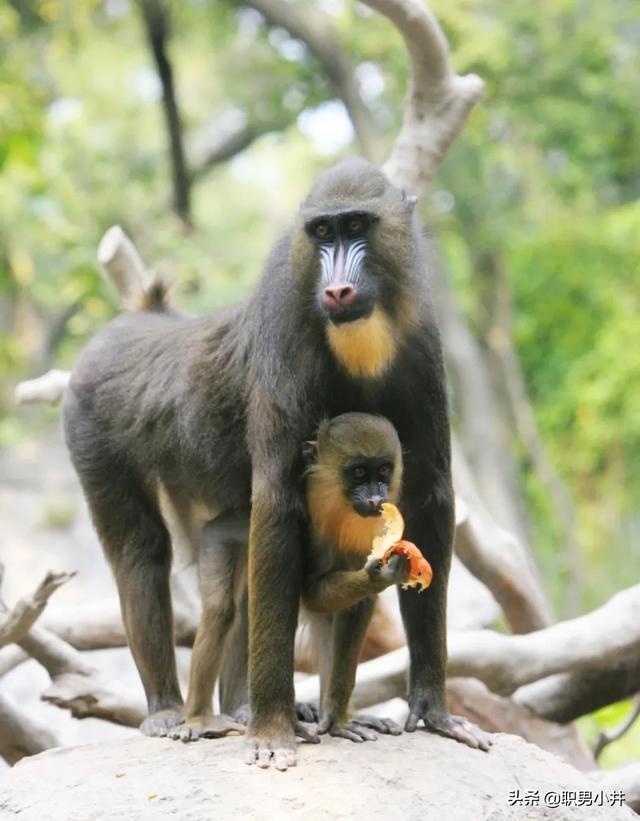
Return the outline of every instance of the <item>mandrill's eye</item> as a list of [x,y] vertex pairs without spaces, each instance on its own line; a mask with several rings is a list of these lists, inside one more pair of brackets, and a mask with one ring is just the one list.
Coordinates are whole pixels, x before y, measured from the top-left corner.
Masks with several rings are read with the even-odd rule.
[[378,473],[378,477],[380,481],[387,482],[390,480],[392,472],[392,467],[388,465],[384,465],[379,468]]
[[359,217],[355,217],[350,219],[348,225],[348,230],[351,235],[355,235],[361,233],[364,226],[363,220]]
[[353,477],[356,479],[361,480],[365,478],[367,474],[367,469],[362,466],[355,466],[352,470]]
[[321,220],[314,225],[313,230],[314,235],[319,239],[324,240],[330,239],[332,235],[332,227],[329,221],[325,220]]

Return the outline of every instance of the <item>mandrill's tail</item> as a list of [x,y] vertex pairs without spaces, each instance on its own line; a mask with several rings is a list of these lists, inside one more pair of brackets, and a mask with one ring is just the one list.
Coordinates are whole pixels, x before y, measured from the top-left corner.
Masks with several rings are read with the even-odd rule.
[[135,311],[164,312],[172,309],[168,296],[169,286],[159,278],[155,278],[144,288],[125,299],[125,307],[129,310]]

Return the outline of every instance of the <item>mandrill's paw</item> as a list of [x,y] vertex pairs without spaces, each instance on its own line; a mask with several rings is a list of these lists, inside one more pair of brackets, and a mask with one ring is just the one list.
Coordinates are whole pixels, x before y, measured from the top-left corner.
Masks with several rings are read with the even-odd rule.
[[420,709],[424,699],[410,700],[410,711],[405,726],[406,732],[414,732],[421,718],[425,727],[428,731],[456,740],[473,748],[488,752],[492,742],[491,735],[480,729],[463,717],[450,715],[445,711],[440,711],[425,709]]
[[382,563],[380,559],[374,558],[369,559],[365,565],[365,569],[371,581],[377,589],[381,590],[385,589],[391,585],[402,585],[408,583],[410,579],[410,568],[409,557],[403,554],[398,553],[393,555],[387,563]]
[[317,723],[319,720],[319,710],[318,705],[310,702],[296,702],[295,706],[297,718],[299,721],[309,723]]
[[182,710],[178,708],[171,708],[162,710],[152,713],[144,720],[140,726],[141,732],[148,736],[163,737],[168,735],[172,729],[184,721],[184,716]]
[[366,721],[355,720],[339,720],[330,715],[321,720],[318,728],[320,733],[329,735],[333,737],[343,738],[357,743],[361,743],[365,741],[377,741],[377,734],[371,729]]
[[353,723],[372,729],[382,734],[395,735],[402,735],[402,728],[396,722],[388,718],[365,715],[358,715],[353,719]]
[[277,770],[285,771],[296,764],[296,744],[295,737],[297,736],[311,743],[319,743],[320,739],[315,725],[297,721],[294,724],[293,733],[276,733],[272,734],[267,731],[250,731],[245,744],[245,763],[251,765],[255,764],[261,768],[269,768],[272,760]]
[[200,715],[191,717],[181,724],[171,729],[167,734],[170,738],[184,742],[196,741],[200,738],[222,738],[230,733],[245,734],[245,726],[235,721],[231,717],[224,715]]

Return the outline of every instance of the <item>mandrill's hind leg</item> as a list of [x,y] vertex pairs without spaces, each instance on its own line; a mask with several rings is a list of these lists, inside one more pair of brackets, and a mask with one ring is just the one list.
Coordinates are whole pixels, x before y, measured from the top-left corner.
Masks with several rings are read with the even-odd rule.
[[243,724],[248,724],[249,719],[248,672],[248,602],[247,591],[245,582],[241,596],[236,608],[236,615],[232,630],[229,635],[223,666],[220,677],[219,687],[221,712],[233,716]]
[[86,471],[76,462],[95,525],[106,555],[112,567],[118,588],[122,615],[128,642],[142,681],[147,700],[149,714],[140,727],[146,735],[163,736],[182,719],[182,699],[177,677],[173,633],[173,619],[169,580],[171,564],[171,542],[156,501],[142,484],[133,470],[109,448],[105,447],[89,462],[85,463]]
[[219,677],[228,637],[235,619],[237,603],[244,593],[246,573],[246,530],[247,514],[228,513],[209,523],[204,528],[199,557],[199,578],[202,603],[202,614],[192,652],[188,695],[185,707],[185,723],[171,731],[171,737],[184,741],[196,740],[201,737],[220,737],[234,731],[244,733],[244,726],[226,715],[213,716],[212,700],[215,684]]

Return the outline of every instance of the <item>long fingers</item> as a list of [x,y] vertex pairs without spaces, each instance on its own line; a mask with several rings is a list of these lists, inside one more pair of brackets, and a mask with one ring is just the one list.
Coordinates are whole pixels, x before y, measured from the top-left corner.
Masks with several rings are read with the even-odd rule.
[[244,762],[249,765],[256,765],[260,768],[265,769],[269,768],[272,760],[276,769],[284,771],[296,765],[295,739],[282,739],[270,740],[266,738],[249,738],[246,744]]
[[402,734],[402,728],[394,721],[388,718],[365,715],[359,715],[354,718],[353,723],[361,726],[368,727],[382,734],[394,735],[398,735]]

